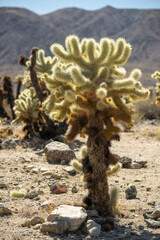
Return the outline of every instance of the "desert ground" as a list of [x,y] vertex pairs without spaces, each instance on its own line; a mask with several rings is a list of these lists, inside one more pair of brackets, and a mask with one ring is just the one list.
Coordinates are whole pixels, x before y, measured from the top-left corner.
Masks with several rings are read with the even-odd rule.
[[[0,182],[6,185],[0,189],[0,203],[12,209],[13,214],[9,215],[0,216],[0,240],[35,240],[82,239],[93,239],[84,230],[83,226],[76,232],[67,233],[62,235],[58,235],[40,232],[39,226],[22,227],[21,224],[35,215],[42,216],[45,220],[50,211],[60,204],[79,204],[87,193],[85,186],[81,179],[81,173],[71,175],[63,169],[68,165],[58,164],[50,164],[48,163],[43,149],[46,143],[39,139],[35,138],[27,142],[20,140],[15,149],[10,149],[0,148]],[[137,156],[141,156],[147,160],[146,166],[139,169],[131,169],[123,168],[116,174],[108,179],[110,188],[115,185],[119,190],[119,200],[117,208],[119,212],[115,218],[115,228],[109,232],[101,231],[101,234],[94,239],[103,239],[114,240],[125,239],[156,240],[160,240],[160,228],[149,228],[144,220],[143,214],[147,211],[152,211],[160,201],[160,121],[156,120],[152,120],[137,124],[131,129],[120,134],[120,141],[112,141],[111,151],[117,154],[121,157],[130,157],[134,163]],[[10,197],[10,191],[24,188],[28,191],[36,190],[39,194],[36,198],[30,199],[14,199]],[[53,183],[61,183],[67,185],[67,192],[62,194],[52,194],[49,186]],[[128,184],[134,184],[137,190],[137,197],[134,199],[126,199],[125,192]],[[56,176],[43,175],[41,171],[33,171],[33,166],[38,169],[45,168],[52,170]],[[46,200],[51,201],[50,209],[43,209],[42,205]],[[79,146],[73,144],[71,147],[76,154],[79,159]],[[13,134],[7,138],[16,139],[18,128],[14,126]],[[1,129],[8,129],[12,127],[1,124]],[[1,141],[5,141],[5,136],[1,136]],[[75,186],[77,191],[71,192]],[[31,164],[32,168],[28,168]],[[80,137],[78,140],[81,141]]]

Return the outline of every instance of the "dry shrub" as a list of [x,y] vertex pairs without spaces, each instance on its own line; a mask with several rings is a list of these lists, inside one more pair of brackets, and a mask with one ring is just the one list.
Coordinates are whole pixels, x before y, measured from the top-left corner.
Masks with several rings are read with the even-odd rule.
[[156,119],[160,119],[160,104],[158,105],[154,102],[156,102],[156,96],[154,92],[149,99],[145,101],[142,101],[136,104],[136,109],[138,113],[135,117],[135,122],[137,122],[149,119],[150,120]]

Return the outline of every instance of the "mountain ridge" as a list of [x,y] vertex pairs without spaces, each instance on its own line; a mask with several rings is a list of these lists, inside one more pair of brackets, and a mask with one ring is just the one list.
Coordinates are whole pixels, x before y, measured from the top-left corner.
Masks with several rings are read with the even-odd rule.
[[0,8],[0,75],[9,74],[14,77],[18,73],[24,71],[24,68],[18,65],[18,59],[20,54],[26,54],[28,57],[32,47],[36,46],[45,50],[47,55],[52,55],[49,50],[50,45],[56,42],[64,45],[65,37],[70,34],[77,34],[81,40],[84,37],[93,37],[97,42],[103,37],[113,38],[115,40],[120,37],[125,38],[132,46],[132,54],[127,63],[126,66],[127,71],[138,67],[142,69],[144,80],[144,84],[150,86],[152,81],[150,75],[156,70],[160,69],[160,33],[159,29],[160,23],[160,9],[119,9],[109,6],[105,7],[94,11],[89,11],[77,8],[65,8],[43,15],[39,15],[31,11],[24,8],[11,8],[6,7]]

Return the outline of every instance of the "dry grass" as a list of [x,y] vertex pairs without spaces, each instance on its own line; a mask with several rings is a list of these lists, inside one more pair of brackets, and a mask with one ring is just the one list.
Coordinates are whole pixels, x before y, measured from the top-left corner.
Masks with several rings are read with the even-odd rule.
[[156,97],[154,93],[153,96],[151,96],[148,100],[144,101],[142,101],[136,104],[136,109],[138,113],[135,117],[135,121],[136,123],[140,121],[142,121],[148,119],[150,120],[155,119],[160,119],[160,103],[159,105],[155,104],[156,100]]

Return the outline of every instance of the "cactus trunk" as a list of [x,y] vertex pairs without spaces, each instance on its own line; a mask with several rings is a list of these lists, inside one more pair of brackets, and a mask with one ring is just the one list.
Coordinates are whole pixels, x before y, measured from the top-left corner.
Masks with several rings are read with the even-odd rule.
[[91,206],[92,209],[96,209],[99,213],[101,215],[105,216],[112,215],[112,211],[111,209],[109,192],[108,183],[106,172],[107,165],[109,165],[109,145],[103,137],[102,134],[103,127],[103,123],[97,119],[95,115],[93,115],[88,118],[89,119],[87,129],[88,137],[87,146],[87,150],[89,159],[89,163],[91,167],[92,171],[91,175],[91,179],[88,179],[88,191],[89,191],[87,200],[90,202]]

